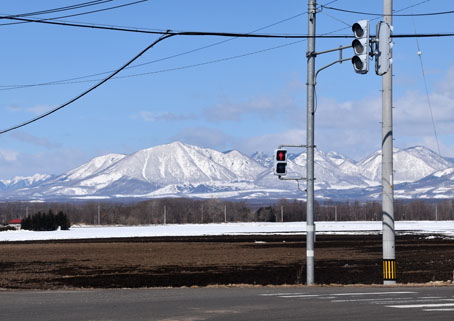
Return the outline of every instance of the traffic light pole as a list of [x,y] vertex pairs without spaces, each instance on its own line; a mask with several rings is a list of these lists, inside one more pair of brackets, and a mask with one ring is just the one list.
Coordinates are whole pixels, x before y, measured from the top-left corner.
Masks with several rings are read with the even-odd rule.
[[306,285],[314,285],[314,247],[315,235],[314,212],[314,102],[315,80],[315,34],[316,12],[316,4],[315,0],[308,0],[308,47],[306,55],[307,59],[307,139],[307,203],[306,238],[306,248],[307,276]]
[[[392,64],[388,71],[382,77],[382,144],[382,226],[383,248],[383,279],[384,284],[396,284],[395,248],[395,235],[394,222],[393,193],[393,142],[392,119]],[[384,0],[384,21],[392,26],[392,0]]]

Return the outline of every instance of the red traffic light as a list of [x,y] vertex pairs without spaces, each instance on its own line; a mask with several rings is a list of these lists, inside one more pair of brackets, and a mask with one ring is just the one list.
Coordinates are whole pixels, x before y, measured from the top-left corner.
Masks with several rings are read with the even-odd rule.
[[275,149],[274,160],[274,174],[280,176],[285,176],[287,173],[286,167],[287,165],[287,150],[283,149],[277,149],[276,151]]
[[285,150],[277,150],[276,153],[276,161],[286,161],[286,155],[287,151]]

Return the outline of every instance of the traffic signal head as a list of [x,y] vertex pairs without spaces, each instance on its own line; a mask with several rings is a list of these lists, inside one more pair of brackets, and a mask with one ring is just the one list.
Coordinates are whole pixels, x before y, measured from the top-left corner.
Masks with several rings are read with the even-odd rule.
[[285,176],[287,173],[286,167],[287,165],[287,150],[283,149],[277,149],[274,154],[274,174],[280,176]]
[[352,43],[352,46],[354,51],[354,55],[352,59],[352,62],[355,72],[362,74],[368,73],[369,67],[369,43],[370,35],[369,20],[361,20],[353,24],[352,28],[355,38]]
[[381,76],[388,72],[392,63],[392,59],[391,50],[393,44],[391,39],[392,27],[387,23],[382,21],[377,24],[376,30],[376,34],[377,42],[376,49],[375,66],[376,74]]

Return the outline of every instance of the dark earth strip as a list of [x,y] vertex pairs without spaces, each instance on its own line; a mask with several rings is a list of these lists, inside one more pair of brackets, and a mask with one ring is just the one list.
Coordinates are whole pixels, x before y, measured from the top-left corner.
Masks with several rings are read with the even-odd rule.
[[[305,236],[285,235],[255,235],[242,236],[142,238],[0,243],[0,288],[9,289],[115,288],[166,287],[242,284],[277,285],[286,284],[304,284],[306,277]],[[315,278],[317,284],[382,284],[382,240],[380,235],[318,235],[316,243]],[[397,283],[420,283],[452,280],[454,265],[454,240],[441,237],[418,235],[398,235],[396,241]]]

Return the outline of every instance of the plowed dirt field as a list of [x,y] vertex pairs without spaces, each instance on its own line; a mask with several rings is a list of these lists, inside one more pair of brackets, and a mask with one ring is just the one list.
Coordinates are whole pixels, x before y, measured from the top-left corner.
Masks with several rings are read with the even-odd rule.
[[[225,236],[215,237],[142,238],[38,242],[0,243],[0,288],[9,289],[113,288],[157,287],[178,286],[203,286],[215,284],[304,284],[306,277],[305,236]],[[315,280],[317,284],[382,284],[382,240],[380,235],[319,235],[315,245]],[[396,236],[397,283],[416,283],[451,280],[454,267],[454,240],[413,235]]]

